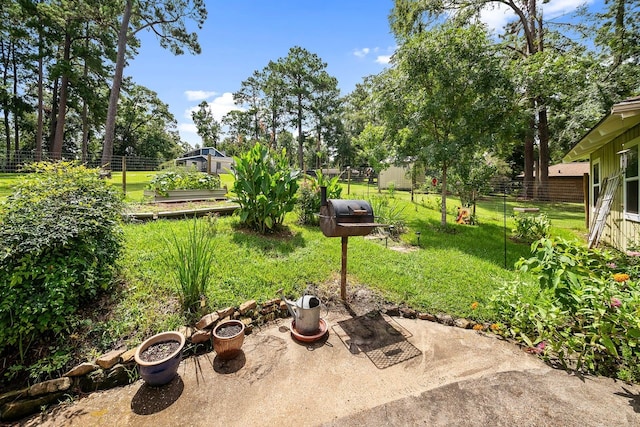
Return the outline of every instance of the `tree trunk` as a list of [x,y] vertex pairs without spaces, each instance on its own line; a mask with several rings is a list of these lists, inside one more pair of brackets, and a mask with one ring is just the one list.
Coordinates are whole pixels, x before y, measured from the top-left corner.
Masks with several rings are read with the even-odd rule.
[[58,111],[58,96],[59,78],[55,78],[53,86],[51,107],[49,136],[48,151],[50,152],[52,147],[55,134],[56,126]]
[[[0,106],[3,112],[3,118],[6,148],[5,170],[10,171],[11,147],[11,134],[9,116],[9,112],[10,110],[8,94],[5,97],[4,94],[0,100],[2,104]],[[3,87],[8,87],[8,55],[6,43],[0,39],[0,57],[4,65],[2,80]]]
[[277,133],[277,113],[275,109],[272,109],[272,123],[271,140],[270,138],[271,143],[270,148],[273,147],[271,148],[277,149],[277,137],[276,139]]
[[125,55],[127,47],[129,22],[131,16],[133,0],[126,0],[125,10],[123,16],[121,25],[118,36],[118,42],[116,64],[114,74],[113,82],[109,99],[109,104],[107,114],[105,134],[101,163],[103,169],[111,170],[111,163],[115,133],[116,117],[124,66],[125,66]]
[[[57,160],[61,159],[64,136],[64,131],[66,116],[66,108],[67,102],[70,70],[66,69],[62,74],[60,86],[60,93],[58,111],[58,115],[53,143],[51,150],[53,159]],[[68,31],[65,35],[63,57],[63,61],[66,65],[70,69],[70,63],[71,35]]]
[[[88,116],[88,107],[87,100],[83,98],[82,123],[82,133],[81,150],[82,162],[85,163],[87,162],[88,148],[88,135],[89,131]],[[88,65],[87,60],[85,57],[83,72],[83,76],[86,82],[88,74]],[[88,30],[88,22],[85,27],[86,29],[87,36],[85,40],[85,48],[88,52],[89,37]]]
[[17,64],[15,52],[16,52],[15,46],[13,47],[11,56],[12,60],[13,82],[13,92],[12,97],[13,97],[14,139],[14,153],[16,158],[16,162],[19,162],[19,144],[20,140],[19,123],[19,116],[20,118],[18,103],[18,81]]
[[540,200],[549,200],[549,178],[548,174],[549,166],[549,133],[547,115],[547,110],[546,106],[541,106],[538,113],[539,154],[539,181],[540,187],[538,193]]
[[38,95],[37,127],[36,134],[36,144],[35,157],[36,161],[42,161],[42,149],[43,127],[43,117],[44,113],[43,104],[43,59],[42,36],[42,31],[39,27],[38,36],[38,81],[37,83],[38,87],[37,91]]
[[441,205],[441,225],[446,227],[446,208],[447,186],[447,170],[448,168],[446,162],[443,162],[442,169],[442,181],[441,200],[442,198]]
[[302,95],[298,95],[297,111],[298,115],[297,119],[298,137],[298,157],[300,170],[304,172],[304,160],[303,143],[304,145],[302,130]]
[[534,183],[534,147],[535,129],[534,102],[531,100],[532,108],[532,115],[530,116],[528,128],[525,136],[524,163],[524,179],[523,184],[524,188],[523,191],[525,199],[530,199],[533,197]]
[[322,126],[318,125],[317,130],[317,134],[316,155],[316,165],[317,169],[321,169],[321,154],[320,156],[321,150],[321,127]]

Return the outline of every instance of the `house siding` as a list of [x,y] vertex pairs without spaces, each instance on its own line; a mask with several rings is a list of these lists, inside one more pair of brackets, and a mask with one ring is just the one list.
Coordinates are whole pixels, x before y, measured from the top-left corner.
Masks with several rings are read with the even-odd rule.
[[[607,218],[600,241],[606,244],[619,249],[619,250],[626,251],[629,245],[637,246],[640,236],[640,224],[636,222],[624,219],[624,202],[623,198],[624,190],[624,180],[622,179],[615,193],[610,213]],[[590,162],[592,165],[595,160],[600,159],[601,175],[601,179],[612,176],[618,172],[620,163],[618,152],[624,149],[623,145],[640,138],[640,125],[636,125],[601,148],[591,153]],[[591,200],[593,200],[593,183],[591,178],[590,184]],[[591,218],[595,218],[595,213],[592,211]]]

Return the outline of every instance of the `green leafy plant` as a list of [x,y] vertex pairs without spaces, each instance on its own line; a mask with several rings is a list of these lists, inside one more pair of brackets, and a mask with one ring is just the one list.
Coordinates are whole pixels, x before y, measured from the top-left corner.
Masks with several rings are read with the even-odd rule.
[[528,242],[532,242],[539,239],[549,237],[550,222],[546,214],[532,215],[524,213],[525,214],[520,214],[514,215],[515,227],[512,231],[517,239]]
[[631,381],[640,380],[640,314],[637,309],[640,303],[640,291],[627,273],[613,272],[612,268],[621,269],[612,253],[605,251],[589,251],[584,246],[561,240],[542,239],[532,245],[532,258],[520,260],[517,265],[522,271],[532,273],[537,279],[537,284],[510,283],[498,291],[492,298],[492,305],[504,325],[501,333],[524,342],[532,352],[542,354],[549,358],[557,357],[564,366],[579,370],[612,376]]
[[209,231],[207,223],[194,218],[185,238],[180,238],[174,233],[171,238],[166,240],[166,251],[168,264],[179,287],[181,302],[184,312],[196,314],[200,313],[206,306],[205,298],[212,274],[216,266],[216,259],[214,243],[214,235]]
[[62,332],[80,305],[95,297],[100,290],[107,289],[112,282],[115,262],[121,251],[121,198],[117,191],[99,178],[99,171],[67,162],[37,163],[31,166],[32,172],[17,183],[12,193],[0,206],[0,352],[8,346],[16,346],[21,359],[29,347],[41,334]]
[[388,226],[387,229],[391,236],[395,238],[406,232],[407,228],[405,218],[403,213],[406,206],[401,205],[395,201],[392,201],[388,198],[383,196],[381,197],[373,197],[369,200],[377,221]]
[[298,173],[292,170],[288,163],[285,150],[279,153],[270,153],[269,148],[257,143],[241,157],[234,157],[235,163],[235,168],[234,172],[235,180],[233,189],[236,195],[235,201],[240,205],[239,214],[241,222],[250,228],[262,233],[272,232],[281,226],[287,213],[292,211],[296,203],[296,193],[298,189],[297,177]]
[[327,187],[327,199],[337,199],[341,198],[342,188],[339,183],[339,177],[329,178],[324,175],[321,170],[317,170],[315,177],[307,175],[305,179],[300,186],[298,193],[297,204],[297,208],[300,224],[311,225],[318,223],[318,214],[320,210],[321,198],[321,187]]
[[173,168],[156,174],[146,188],[154,191],[160,195],[167,196],[169,191],[173,190],[188,189],[199,190],[197,189],[210,190],[220,188],[221,183],[219,175],[210,175],[206,173],[198,171],[193,168]]
[[389,197],[393,199],[395,196],[396,190],[396,186],[395,182],[389,182],[388,187],[388,191]]

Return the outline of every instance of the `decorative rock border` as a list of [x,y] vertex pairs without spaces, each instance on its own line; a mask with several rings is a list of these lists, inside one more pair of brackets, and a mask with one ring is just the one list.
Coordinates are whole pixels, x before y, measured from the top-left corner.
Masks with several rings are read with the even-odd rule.
[[[101,356],[92,362],[85,362],[76,366],[59,378],[40,383],[18,390],[11,391],[0,395],[0,421],[15,421],[38,412],[45,406],[62,402],[79,395],[126,385],[135,382],[139,377],[134,358],[136,348],[130,349],[115,349]],[[254,328],[281,318],[285,318],[290,316],[286,303],[278,297],[258,305],[255,300],[249,300],[237,307],[230,307],[207,314],[200,319],[194,327],[183,327],[178,330],[186,335],[188,345],[183,352],[183,357],[206,351],[212,351],[211,331],[218,323],[230,319],[237,319],[245,323],[245,334],[251,334]],[[425,320],[465,329],[486,330],[490,329],[490,324],[479,324],[463,318],[457,319],[445,314],[434,315],[399,306],[387,306],[380,311],[391,316]]]

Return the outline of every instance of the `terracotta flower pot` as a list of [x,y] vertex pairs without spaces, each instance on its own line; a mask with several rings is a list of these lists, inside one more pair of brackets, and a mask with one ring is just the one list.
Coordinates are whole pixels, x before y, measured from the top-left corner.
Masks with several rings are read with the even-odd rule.
[[[151,386],[160,386],[168,383],[176,376],[179,364],[182,358],[182,351],[186,341],[185,337],[182,333],[176,332],[162,332],[151,337],[144,341],[137,349],[134,356],[135,360],[139,367],[140,376],[144,379],[147,384]],[[163,355],[161,359],[150,361],[140,356],[151,346],[166,342],[177,342],[179,346],[166,356]]]
[[[212,330],[213,347],[218,357],[223,360],[229,360],[235,358],[240,353],[244,338],[245,325],[240,320],[230,320],[219,324]],[[236,330],[233,334],[228,333],[228,328],[232,328]]]

